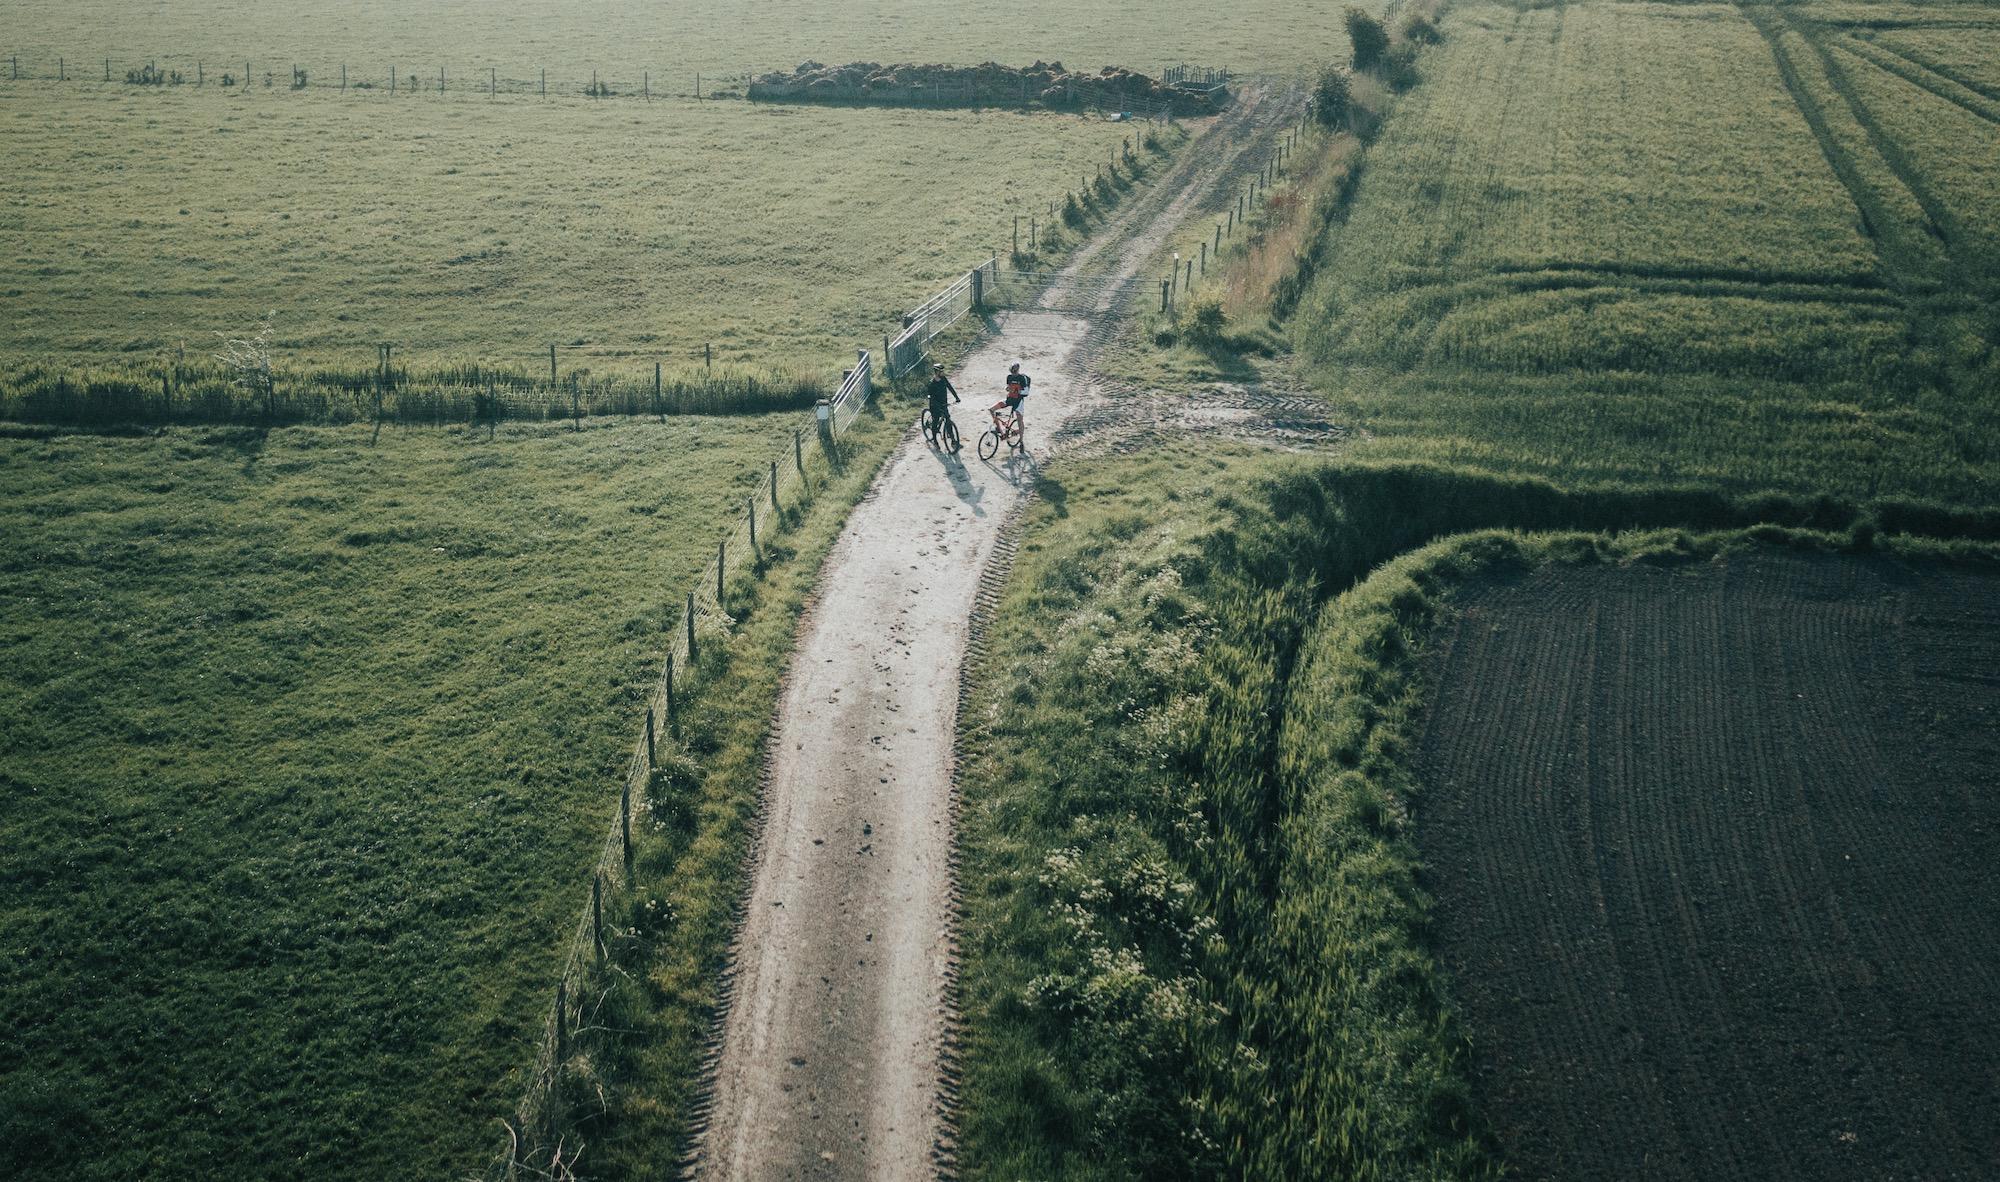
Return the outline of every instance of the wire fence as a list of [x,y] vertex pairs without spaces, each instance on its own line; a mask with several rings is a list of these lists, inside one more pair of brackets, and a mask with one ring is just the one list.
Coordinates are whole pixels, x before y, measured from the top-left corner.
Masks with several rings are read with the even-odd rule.
[[571,934],[527,1087],[509,1126],[509,1144],[486,1175],[500,1180],[565,1175],[560,1146],[563,1070],[603,1000],[588,995],[608,958],[606,902],[632,882],[634,810],[643,809],[661,744],[675,742],[689,686],[695,679],[703,646],[723,642],[734,622],[728,610],[727,582],[732,573],[759,562],[763,546],[781,528],[783,506],[801,504],[813,472],[840,466],[839,442],[871,400],[875,388],[873,356],[861,349],[833,397],[818,402],[811,417],[794,428],[789,448],[774,458],[730,529],[716,542],[716,552],[684,593],[682,617],[647,699],[643,730],[634,742],[620,785],[619,808],[605,835],[589,892]]
[[559,70],[554,77],[542,66],[523,76],[513,66],[505,76],[497,65],[422,64],[390,61],[368,64],[206,58],[189,54],[150,56],[139,61],[120,57],[79,58],[15,52],[0,62],[0,77],[10,81],[121,85],[139,89],[184,89],[222,92],[244,97],[260,93],[312,91],[394,96],[441,95],[618,98],[645,100],[743,98],[753,73],[750,68],[717,70],[622,68],[617,76],[593,70]]

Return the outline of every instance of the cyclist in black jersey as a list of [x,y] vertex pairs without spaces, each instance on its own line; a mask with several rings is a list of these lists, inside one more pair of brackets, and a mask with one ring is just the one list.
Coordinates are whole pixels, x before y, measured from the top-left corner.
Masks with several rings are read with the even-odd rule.
[[943,365],[934,363],[932,369],[933,375],[926,388],[928,399],[928,410],[933,422],[933,433],[941,433],[945,425],[951,421],[946,399],[961,401],[957,392],[949,380]]

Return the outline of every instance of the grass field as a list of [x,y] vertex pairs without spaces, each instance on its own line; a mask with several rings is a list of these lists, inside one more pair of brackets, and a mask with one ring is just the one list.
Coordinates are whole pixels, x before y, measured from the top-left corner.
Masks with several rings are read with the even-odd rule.
[[7,839],[0,854],[1,1011],[0,1159],[11,1176],[460,1176],[491,1153],[541,1034],[550,983],[616,798],[616,783],[683,588],[712,553],[714,534],[789,436],[790,415],[568,430],[390,431],[372,448],[365,428],[1,439],[0,597],[10,658],[0,676],[0,785],[7,797]]
[[531,1],[430,0],[416,5],[367,0],[334,10],[233,0],[199,4],[181,0],[137,12],[112,0],[25,0],[14,6],[3,52],[16,52],[54,76],[57,54],[67,54],[72,72],[88,60],[99,72],[106,55],[175,64],[206,54],[208,62],[255,58],[284,75],[293,61],[329,78],[343,61],[384,83],[391,63],[434,79],[439,65],[468,85],[494,65],[502,78],[534,78],[538,65],[575,87],[596,67],[636,91],[647,66],[678,93],[691,92],[695,70],[732,75],[794,66],[802,61],[953,62],[1060,60],[1073,69],[1120,65],[1155,75],[1165,65],[1194,60],[1249,70],[1290,69],[1324,60],[1323,46],[1341,38],[1341,2],[1254,0],[1224,9],[1183,0],[1133,10],[1083,10],[1052,0],[969,6],[933,0],[779,0],[747,6],[704,0],[670,6],[615,0],[585,8]]
[[198,359],[215,349],[215,333],[246,334],[271,314],[277,364],[373,366],[378,341],[401,342],[395,359],[416,366],[466,358],[546,375],[548,344],[557,343],[563,373],[697,368],[709,343],[716,362],[833,370],[951,275],[1009,244],[1014,214],[1044,213],[1134,133],[1131,127],[1049,115],[751,106],[745,103],[601,104],[444,96],[399,102],[281,91],[234,102],[218,92],[0,85],[0,145],[16,163],[0,183],[0,275],[9,312],[0,328],[0,357],[42,360],[154,361],[184,347]]
[[[1889,493],[1990,501],[1998,491],[1993,408],[2000,399],[2000,316],[1993,301],[1994,138],[1984,117],[1867,60],[1826,9],[1604,3],[1547,9],[1468,4],[1452,11],[1445,43],[1425,56],[1424,83],[1397,104],[1345,218],[1330,230],[1323,264],[1293,322],[1293,335],[1323,388],[1373,435],[1376,453],[1592,479],[1686,480],[1864,496]],[[1893,9],[1919,25],[1933,9]]]

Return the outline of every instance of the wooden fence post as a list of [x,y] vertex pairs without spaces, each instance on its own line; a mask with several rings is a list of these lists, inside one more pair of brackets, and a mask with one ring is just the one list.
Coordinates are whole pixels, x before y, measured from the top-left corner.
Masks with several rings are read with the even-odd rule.
[[1208,251],[1208,244],[1205,239],[1201,244],[1199,259],[1200,261],[1200,273],[1205,277]]
[[602,891],[603,877],[601,871],[593,871],[592,910],[593,938],[596,955],[601,966],[604,959],[606,950],[603,935],[602,912]]
[[802,453],[802,429],[795,429],[794,436],[795,467],[800,476],[804,476]]
[[726,539],[718,540],[718,551],[716,585],[716,596],[719,610],[724,607],[724,575],[726,559]]
[[687,644],[689,651],[690,666],[693,666],[697,661],[695,618],[695,595],[691,590],[687,595],[685,613]]
[[545,68],[539,68],[539,96],[546,99],[546,72]]
[[497,90],[497,69],[493,67],[489,67],[489,101],[493,98]]
[[1161,305],[1160,310],[1163,314],[1168,310],[1170,286],[1169,281],[1163,279],[1161,282]]
[[664,683],[667,733],[671,736],[676,734],[675,677],[675,657],[671,650],[667,653]]
[[749,528],[749,542],[754,555],[757,549],[756,530],[756,502],[754,497],[746,500],[748,524]]
[[644,97],[646,102],[650,103],[650,74],[647,70],[643,76],[643,80],[642,84]]
[[646,714],[645,732],[646,742],[646,769],[649,774],[656,764],[656,726],[654,709],[649,705]]
[[777,464],[775,460],[770,462],[769,469],[769,486],[772,511],[774,515],[780,511],[777,482]]
[[704,361],[705,369],[712,372],[712,343],[704,342]]
[[629,874],[632,861],[632,854],[630,820],[631,816],[631,788],[629,777],[621,788],[621,839],[623,860]]
[[1220,245],[1222,238],[1222,228],[1221,224],[1217,224],[1215,231],[1213,251],[1219,255]]
[[555,1024],[556,1044],[554,1067],[555,1074],[559,1077],[567,1055],[566,979],[559,980],[556,992]]
[[553,388],[557,382],[557,345],[552,342],[549,346],[550,370],[550,381]]

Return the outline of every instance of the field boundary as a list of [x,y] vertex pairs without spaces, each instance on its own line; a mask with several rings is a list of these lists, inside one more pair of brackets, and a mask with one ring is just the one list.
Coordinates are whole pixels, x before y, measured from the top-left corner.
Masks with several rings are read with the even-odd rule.
[[600,970],[607,959],[604,915],[606,895],[630,885],[634,808],[643,807],[662,738],[671,743],[679,728],[677,697],[685,695],[703,643],[720,643],[735,619],[727,610],[726,581],[732,570],[761,563],[757,522],[763,505],[766,536],[782,527],[782,503],[803,504],[811,470],[840,464],[839,441],[874,395],[873,359],[864,348],[833,399],[821,401],[811,422],[818,445],[812,466],[807,466],[803,426],[794,431],[790,468],[775,460],[746,500],[739,524],[717,542],[717,551],[685,593],[683,614],[646,702],[643,731],[634,742],[619,786],[619,807],[603,839],[587,897],[571,932],[526,1090],[508,1127],[509,1144],[488,1176],[510,1179],[543,1173],[528,1161],[556,1141],[550,1172],[560,1175],[563,1167],[559,1128],[560,1088],[575,1042],[597,1014],[585,995],[594,964]]

